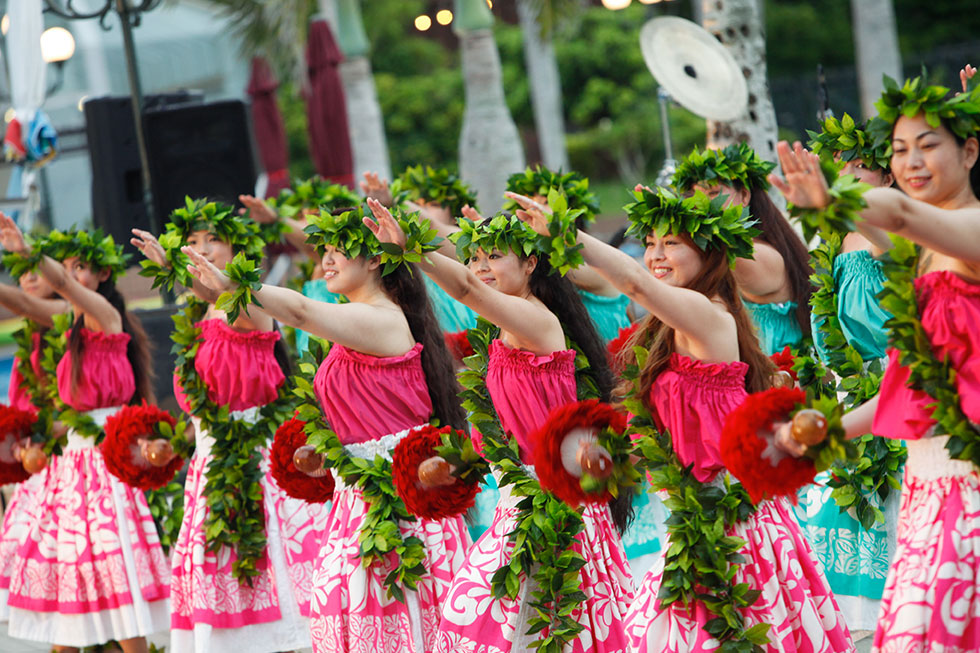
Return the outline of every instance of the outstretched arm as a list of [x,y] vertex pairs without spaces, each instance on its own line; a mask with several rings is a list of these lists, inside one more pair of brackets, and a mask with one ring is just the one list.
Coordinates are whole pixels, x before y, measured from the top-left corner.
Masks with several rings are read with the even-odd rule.
[[[76,281],[65,269],[62,264],[47,256],[43,256],[38,267],[39,273],[46,278],[54,290],[78,310],[96,323],[101,330],[107,333],[120,333],[122,329],[122,317],[109,301],[95,290],[91,290]],[[8,217],[0,211],[0,244],[10,252],[27,253],[28,249],[18,226]]]
[[753,259],[738,258],[735,263],[734,274],[737,283],[742,292],[753,297],[764,297],[778,292],[787,285],[785,263],[782,256],[774,247],[762,241],[756,240],[754,244]]
[[0,284],[0,304],[12,312],[34,321],[44,326],[49,327],[53,325],[53,316],[67,311],[69,307],[64,299],[52,299],[35,297],[14,286]]
[[[408,330],[401,314],[388,308],[355,302],[344,304],[332,304],[311,299],[292,290],[267,284],[253,294],[264,313],[286,324],[306,331],[316,336],[364,353],[377,356],[394,356],[402,354],[414,345]],[[182,249],[191,260],[190,273],[201,283],[217,294],[233,290],[234,285],[223,272],[191,248],[186,247]],[[409,338],[404,337],[407,331]]]
[[[464,265],[453,258],[440,254],[423,258],[418,267],[450,295],[519,340],[515,345],[534,352],[547,354],[565,348],[564,335],[559,321],[550,311],[526,299],[497,291],[486,284]],[[364,221],[381,241],[404,246],[405,236],[387,208],[375,200],[369,198],[368,203],[376,220],[365,217]]]
[[[722,358],[726,355],[715,355],[712,343],[718,341],[717,334],[730,325],[730,317],[702,293],[688,289],[674,287],[660,281],[652,275],[639,263],[627,254],[580,230],[577,234],[578,242],[582,244],[584,261],[603,276],[620,291],[655,315],[663,322],[688,338],[705,358]],[[524,196],[507,192],[508,197],[516,200],[525,208],[516,213],[540,233],[548,234],[546,213],[547,207]]]
[[245,208],[239,211],[247,214],[252,220],[258,223],[267,224],[282,221],[288,228],[284,234],[284,238],[299,251],[312,259],[316,260],[316,252],[312,247],[306,244],[306,235],[303,231],[307,225],[306,219],[287,218],[279,215],[263,200],[250,195],[239,195],[239,200]]

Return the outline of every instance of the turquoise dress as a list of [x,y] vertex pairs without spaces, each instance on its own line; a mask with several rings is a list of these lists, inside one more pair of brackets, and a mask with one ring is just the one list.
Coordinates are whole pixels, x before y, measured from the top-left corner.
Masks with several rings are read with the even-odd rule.
[[[841,513],[831,494],[832,489],[826,485],[830,472],[824,472],[816,477],[814,484],[801,492],[798,513],[803,529],[821,563],[839,606],[848,617],[848,626],[855,630],[874,630],[890,561],[896,546],[896,531],[900,493],[893,490],[883,505],[875,494],[869,498],[884,513],[885,522],[865,530],[851,513]],[[834,260],[833,274],[838,295],[838,314],[845,337],[867,363],[884,357],[888,333],[882,325],[891,316],[881,308],[876,295],[882,290],[884,279],[880,263],[873,258],[868,251],[855,251],[838,255]],[[812,321],[814,341],[821,358],[826,355],[822,345],[820,323]]]
[[[834,260],[833,275],[838,295],[838,316],[844,334],[849,344],[856,349],[865,362],[886,357],[887,333],[884,324],[891,316],[881,306],[877,296],[882,290],[885,279],[880,262],[874,259],[868,250],[858,250],[838,255]],[[811,315],[811,322],[814,342],[821,359],[825,361],[825,352],[820,327]]]
[[[328,291],[326,285],[326,281],[321,279],[304,282],[302,293],[305,297],[316,300],[335,304],[341,302],[341,295]],[[300,357],[307,351],[309,343],[309,333],[296,328],[296,348]]]
[[613,297],[609,297],[598,295],[579,289],[578,293],[584,305],[595,325],[601,339],[607,343],[618,336],[620,329],[628,327],[631,323],[627,310],[630,303],[629,297],[623,294]]
[[472,309],[449,296],[441,287],[427,276],[423,276],[427,292],[436,317],[442,330],[447,333],[455,333],[472,328],[476,325],[477,315]]
[[744,304],[756,329],[761,348],[766,355],[771,355],[782,351],[787,345],[794,349],[802,340],[803,334],[796,316],[797,302],[790,301],[779,303],[758,304],[742,299]]

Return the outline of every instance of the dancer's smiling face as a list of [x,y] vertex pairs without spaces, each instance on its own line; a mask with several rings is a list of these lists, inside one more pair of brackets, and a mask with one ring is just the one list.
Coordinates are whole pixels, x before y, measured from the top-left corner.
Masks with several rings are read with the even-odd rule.
[[223,270],[228,263],[232,260],[234,253],[230,244],[222,239],[216,234],[207,230],[198,230],[190,234],[187,239],[187,245],[200,254],[219,269]]
[[378,275],[378,257],[373,257],[369,259],[362,256],[348,258],[344,251],[334,246],[326,246],[320,261],[327,288],[331,292],[348,295],[352,292],[363,287]]
[[961,193],[963,188],[969,185],[970,170],[977,161],[978,143],[974,136],[960,143],[945,126],[931,127],[921,113],[911,118],[903,116],[898,119],[892,133],[893,156],[891,162],[891,168],[899,187],[910,197],[938,206]]
[[644,253],[644,263],[649,271],[658,279],[674,287],[686,287],[698,276],[704,264],[702,253],[688,238],[668,233],[661,237],[650,234],[645,238],[646,249]]
[[488,253],[482,249],[478,249],[468,262],[469,269],[483,282],[499,291],[509,295],[522,296],[528,294],[530,276],[537,263],[537,257],[533,255],[523,259],[510,251],[505,253],[495,249]]

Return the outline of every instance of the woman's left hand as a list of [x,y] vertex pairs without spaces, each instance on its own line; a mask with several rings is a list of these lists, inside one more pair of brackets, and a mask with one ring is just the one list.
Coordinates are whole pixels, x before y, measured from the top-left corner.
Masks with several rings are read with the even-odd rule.
[[769,174],[769,180],[783,194],[787,201],[801,208],[823,208],[830,203],[829,190],[820,166],[819,157],[803,148],[802,144],[797,141],[791,149],[787,141],[780,141],[777,146],[777,152],[785,181],[775,174]]
[[232,289],[233,285],[229,278],[220,270],[203,256],[189,246],[185,246],[180,249],[190,260],[191,264],[187,268],[189,273],[206,287],[212,290],[223,292]]
[[536,232],[543,235],[549,235],[548,225],[549,217],[552,213],[551,209],[546,204],[542,204],[524,195],[508,191],[504,195],[516,202],[523,208],[516,211],[516,216],[526,223]]
[[393,217],[389,209],[376,199],[368,198],[367,203],[374,216],[374,220],[367,216],[362,219],[364,223],[378,239],[382,243],[392,243],[404,249],[406,242],[406,236],[398,223]]
[[28,249],[21,231],[14,221],[0,211],[0,243],[6,251],[21,254],[27,253]]

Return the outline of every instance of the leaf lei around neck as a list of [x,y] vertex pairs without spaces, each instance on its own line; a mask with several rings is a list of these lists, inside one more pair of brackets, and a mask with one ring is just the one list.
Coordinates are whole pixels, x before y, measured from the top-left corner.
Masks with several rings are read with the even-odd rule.
[[[392,463],[381,456],[368,460],[350,455],[340,441],[338,436],[326,423],[313,386],[313,381],[320,362],[325,359],[330,345],[311,336],[309,349],[304,355],[293,381],[295,395],[299,402],[297,418],[306,423],[305,429],[308,443],[324,456],[325,464],[336,471],[346,484],[360,489],[368,509],[361,522],[359,534],[359,553],[363,567],[379,566],[388,571],[384,580],[385,587],[398,601],[405,602],[404,588],[417,590],[419,582],[427,572],[424,565],[425,554],[422,541],[414,536],[405,537],[398,523],[415,521],[396,492],[392,480]],[[397,561],[393,568],[387,569],[387,557],[393,554]]]
[[[514,600],[520,595],[521,583],[532,581],[528,634],[541,633],[541,638],[533,644],[540,652],[559,653],[579,636],[584,627],[569,615],[587,598],[581,587],[580,569],[586,564],[584,557],[572,549],[576,535],[584,529],[583,519],[580,513],[549,492],[544,490],[523,464],[517,440],[503,433],[486,385],[490,343],[499,336],[499,328],[480,317],[476,325],[467,335],[475,353],[464,360],[466,367],[458,376],[464,389],[460,394],[468,421],[483,435],[483,455],[500,473],[499,484],[510,486],[512,494],[521,498],[516,507],[518,511],[514,529],[507,537],[513,544],[510,564],[499,569],[492,575],[491,582],[495,598],[506,596]],[[586,373],[587,363],[579,352],[576,358],[576,371],[579,399],[598,396],[594,382]]]
[[939,361],[933,353],[929,338],[922,325],[915,283],[920,252],[918,247],[909,240],[892,235],[893,247],[888,251],[884,266],[886,277],[884,289],[879,296],[882,306],[893,316],[885,324],[890,333],[890,344],[899,351],[898,362],[909,369],[908,386],[924,393],[935,401],[931,417],[937,421],[937,432],[950,436],[945,446],[951,458],[958,460],[969,460],[980,468],[980,433],[963,412],[960,394],[955,385],[956,372],[948,358]]
[[[208,551],[217,551],[224,546],[232,548],[238,557],[232,566],[233,576],[241,582],[251,585],[251,579],[261,573],[258,566],[266,550],[265,518],[261,480],[264,475],[260,467],[263,449],[272,438],[277,427],[290,416],[291,410],[283,386],[276,400],[260,408],[258,421],[254,424],[230,418],[228,405],[218,406],[208,398],[208,388],[194,366],[201,343],[199,323],[207,313],[208,303],[191,296],[184,309],[173,316],[175,327],[170,338],[174,341],[173,351],[177,357],[177,374],[186,398],[189,414],[200,419],[203,426],[214,440],[207,469],[204,494],[209,510],[204,526]],[[175,438],[174,449],[178,454],[188,456],[190,445]]]
[[172,291],[175,282],[189,289],[194,281],[188,271],[189,259],[181,250],[193,232],[208,231],[224,242],[230,244],[233,252],[256,261],[261,259],[265,242],[261,236],[259,225],[252,221],[237,215],[231,205],[200,199],[185,197],[185,206],[172,211],[164,233],[159,238],[159,243],[164,249],[168,265],[162,266],[150,260],[142,259],[140,275],[154,279],[153,288],[163,285]]
[[427,166],[408,167],[392,184],[391,190],[395,206],[402,204],[406,201],[422,201],[444,207],[455,217],[462,215],[462,208],[467,205],[475,209],[477,208],[477,198],[475,192],[455,174],[444,168],[437,169]]
[[726,195],[711,199],[698,190],[692,197],[683,198],[669,189],[661,188],[655,191],[645,188],[633,192],[636,201],[624,207],[630,222],[626,235],[635,237],[641,240],[652,234],[658,238],[668,234],[689,236],[697,247],[703,251],[709,249],[724,249],[730,266],[734,266],[736,258],[752,258],[754,247],[753,239],[761,233],[755,226],[756,221],[751,218],[747,209],[735,204],[725,209]]
[[[589,190],[589,180],[578,173],[573,171],[568,173],[554,172],[543,166],[539,165],[532,168],[528,167],[524,172],[511,175],[507,181],[507,190],[530,197],[541,195],[546,198],[554,191],[565,197],[568,209],[580,211],[578,215],[588,223],[594,222],[600,208],[598,197]],[[519,208],[518,204],[511,199],[504,203],[503,209],[512,212]]]
[[767,642],[769,625],[761,624],[745,629],[744,609],[754,604],[761,592],[744,583],[734,583],[734,566],[743,561],[741,552],[747,541],[725,533],[737,523],[746,520],[756,509],[744,488],[723,472],[723,484],[701,482],[691,472],[692,467],[681,464],[674,451],[670,434],[659,431],[645,402],[639,394],[640,374],[649,354],[643,347],[635,346],[636,360],[623,371],[623,378],[632,382],[632,388],[622,405],[634,415],[630,423],[630,432],[640,436],[635,442],[635,453],[650,472],[653,488],[668,494],[665,504],[671,515],[667,523],[669,547],[665,553],[664,569],[658,599],[662,610],[678,602],[686,608],[698,602],[714,616],[704,626],[703,630],[723,644],[721,650],[741,651],[745,650],[760,651]]
[[[55,358],[51,356],[48,367],[45,363],[45,335],[47,330],[35,321],[25,318],[23,326],[12,334],[17,347],[15,355],[17,363],[17,370],[20,376],[20,389],[27,394],[38,416],[30,436],[31,441],[44,444],[46,453],[53,454],[55,443],[48,449],[54,416],[54,407],[49,393],[52,387],[45,382],[45,378],[53,373],[50,363],[56,365]],[[38,336],[41,349],[39,359],[41,374],[37,374],[31,361],[35,345],[35,336]]]
[[672,179],[672,185],[682,192],[691,191],[698,183],[717,184],[754,190],[765,190],[769,188],[768,176],[775,167],[774,163],[765,161],[759,157],[757,153],[745,143],[736,143],[719,150],[715,149],[699,150],[696,146],[691,153],[680,162]]
[[[49,399],[54,419],[61,422],[82,436],[94,439],[98,445],[104,435],[103,429],[97,425],[91,416],[73,409],[61,398],[58,387],[57,374],[58,363],[68,353],[68,332],[75,320],[73,314],[67,313],[53,316],[53,327],[44,334],[45,346],[42,350],[41,366],[44,372],[43,382],[46,389],[44,394]],[[57,438],[51,437],[44,447],[46,453],[60,455],[67,442],[67,434]]]

